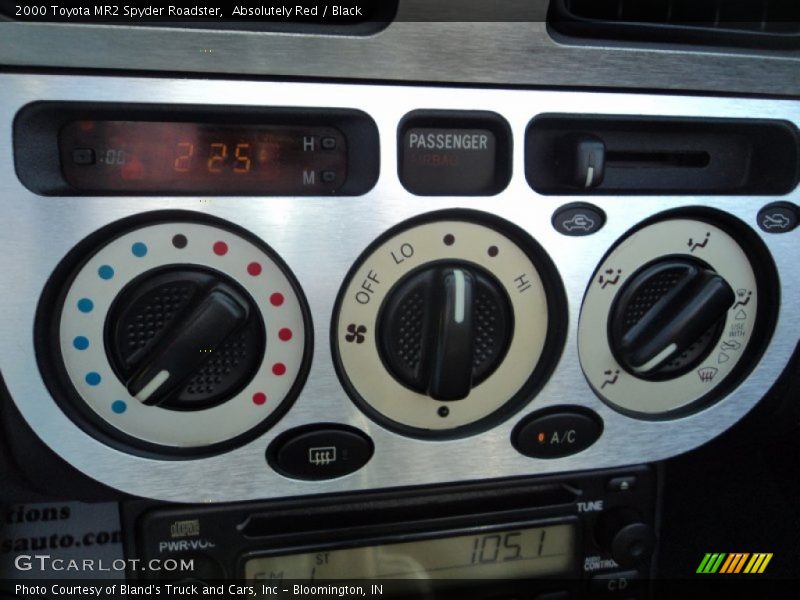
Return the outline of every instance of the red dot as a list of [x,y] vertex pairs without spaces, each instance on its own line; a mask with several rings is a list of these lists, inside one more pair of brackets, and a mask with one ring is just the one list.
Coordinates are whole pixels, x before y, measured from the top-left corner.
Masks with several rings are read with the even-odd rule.
[[281,328],[278,334],[280,340],[283,341],[288,341],[292,339],[293,335],[292,331],[288,328]]
[[284,296],[280,293],[273,293],[270,297],[270,303],[274,306],[281,306],[284,302]]
[[273,374],[277,376],[281,376],[285,374],[286,370],[286,366],[282,363],[275,363],[272,368]]
[[262,268],[260,264],[255,262],[248,264],[247,271],[251,276],[257,276],[262,273]]
[[253,403],[260,406],[265,404],[267,400],[267,395],[262,392],[258,392],[253,395],[252,399]]
[[213,244],[213,250],[216,255],[221,256],[225,255],[228,251],[228,247],[226,243],[221,241],[219,241]]

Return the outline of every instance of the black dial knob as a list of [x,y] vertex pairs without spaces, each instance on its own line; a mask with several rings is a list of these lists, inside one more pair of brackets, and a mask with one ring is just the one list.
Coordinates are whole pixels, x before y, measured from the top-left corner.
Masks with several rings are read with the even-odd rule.
[[656,537],[652,527],[644,522],[638,512],[632,509],[618,508],[603,513],[599,516],[596,527],[596,540],[600,546],[607,550],[618,564],[624,567],[636,567],[647,563],[656,547]]
[[679,376],[701,363],[719,339],[727,312],[735,300],[735,295],[729,284],[719,275],[701,262],[687,257],[676,257],[657,260],[645,266],[633,275],[618,295],[612,305],[609,322],[609,337],[612,350],[620,363],[627,371],[643,379],[663,380]]
[[425,266],[408,274],[389,292],[378,319],[378,339],[382,359],[393,376],[407,387],[443,401],[464,399],[472,389],[495,371],[508,350],[513,330],[513,315],[509,299],[501,284],[487,271],[473,264],[459,261],[444,261]]
[[142,274],[122,290],[109,311],[105,329],[106,347],[113,367],[131,395],[142,402],[176,410],[199,410],[218,405],[236,395],[253,377],[262,359],[265,348],[265,333],[262,321],[250,295],[228,276],[207,268],[180,265],[158,269]]

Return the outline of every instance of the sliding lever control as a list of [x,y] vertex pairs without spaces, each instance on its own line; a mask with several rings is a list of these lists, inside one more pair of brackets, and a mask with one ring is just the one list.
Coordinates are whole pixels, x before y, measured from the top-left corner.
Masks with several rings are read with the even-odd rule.
[[676,377],[697,366],[719,340],[728,310],[735,303],[735,294],[725,279],[699,261],[684,257],[658,259],[634,274],[619,293],[611,309],[610,338],[612,349],[620,363],[631,374],[644,379],[666,379]]
[[447,401],[464,399],[472,388],[492,374],[504,357],[511,340],[512,328],[512,314],[506,293],[493,276],[478,266],[453,261],[431,265],[411,273],[390,292],[379,319],[378,339],[382,358],[392,375],[405,386],[438,400]]
[[591,134],[571,133],[565,135],[559,139],[556,145],[556,165],[559,180],[568,186],[586,189],[594,188],[601,184],[604,176],[606,157],[606,148],[603,140]]

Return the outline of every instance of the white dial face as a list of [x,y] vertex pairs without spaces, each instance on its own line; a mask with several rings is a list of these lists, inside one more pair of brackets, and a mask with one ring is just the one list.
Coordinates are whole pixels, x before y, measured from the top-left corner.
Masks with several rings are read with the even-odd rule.
[[[86,405],[113,428],[144,442],[178,448],[197,448],[228,441],[256,427],[274,412],[287,397],[302,372],[306,329],[301,302],[285,272],[257,245],[227,230],[199,223],[176,222],[145,226],[118,237],[104,246],[83,265],[70,286],[61,310],[59,335],[60,349],[69,379]],[[255,375],[236,396],[214,407],[193,411],[178,411],[147,404],[130,394],[112,367],[104,347],[104,334],[108,313],[116,297],[130,281],[148,271],[170,265],[194,265],[222,272],[239,284],[251,297],[264,322],[266,333],[266,350]],[[151,387],[164,382],[159,380],[151,382]]]
[[[684,408],[708,394],[734,370],[741,360],[752,336],[758,305],[756,278],[750,261],[736,240],[719,228],[699,220],[675,219],[653,224],[640,229],[626,239],[609,254],[597,270],[586,294],[580,317],[578,342],[581,363],[585,374],[595,391],[610,404],[624,410],[647,415],[658,415]],[[690,371],[673,379],[654,381],[638,377],[625,370],[614,357],[609,339],[608,322],[612,306],[617,295],[636,271],[651,261],[668,256],[681,255],[703,261],[722,277],[735,292],[736,300],[728,310],[719,340],[702,362]]]
[[[471,424],[495,412],[515,396],[527,382],[540,360],[548,331],[549,313],[543,281],[530,257],[512,240],[490,227],[460,220],[443,220],[413,226],[384,241],[364,259],[347,284],[342,296],[335,335],[344,375],[360,398],[373,409],[393,422],[422,430],[443,431]],[[514,329],[506,355],[494,372],[471,390],[466,398],[451,402],[442,402],[408,388],[393,377],[381,360],[377,336],[379,312],[389,292],[405,275],[427,263],[450,260],[474,264],[495,276],[509,299],[513,315]]]

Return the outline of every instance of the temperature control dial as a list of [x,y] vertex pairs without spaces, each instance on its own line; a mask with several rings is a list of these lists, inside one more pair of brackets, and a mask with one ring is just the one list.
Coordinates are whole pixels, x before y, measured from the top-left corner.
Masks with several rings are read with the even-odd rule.
[[611,250],[595,273],[583,301],[578,334],[580,361],[593,390],[614,407],[637,416],[673,416],[721,396],[736,374],[753,366],[759,352],[755,341],[769,335],[771,326],[762,314],[769,301],[764,291],[770,286],[761,284],[771,271],[767,260],[757,259],[758,239],[741,222],[729,224],[720,216],[720,222],[698,218],[672,218],[655,221],[632,232]]
[[508,416],[532,398],[546,380],[562,349],[565,325],[565,303],[563,287],[550,260],[534,240],[513,225],[490,215],[469,211],[446,211],[419,218],[390,230],[361,257],[348,276],[335,307],[332,337],[339,375],[353,399],[369,415],[385,426],[405,434],[420,437],[454,437],[476,432]]
[[153,213],[113,225],[82,242],[55,272],[40,305],[37,337],[42,340],[40,364],[53,393],[68,414],[91,433],[122,448],[180,455],[206,454],[240,444],[270,426],[287,408],[299,391],[308,369],[310,353],[310,323],[306,304],[296,280],[275,253],[254,236],[223,221],[189,213]]
[[143,403],[178,410],[199,410],[220,404],[234,396],[255,374],[265,350],[265,331],[257,306],[248,293],[230,277],[207,269],[186,265],[147,272],[132,282],[119,294],[106,319],[106,345],[112,365],[131,395]]

